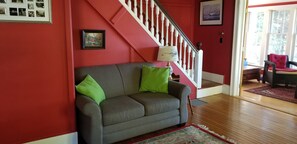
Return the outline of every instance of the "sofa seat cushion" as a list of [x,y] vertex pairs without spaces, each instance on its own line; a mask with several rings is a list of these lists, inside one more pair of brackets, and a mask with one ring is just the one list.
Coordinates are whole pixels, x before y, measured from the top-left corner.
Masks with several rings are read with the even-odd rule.
[[109,98],[103,101],[100,105],[102,111],[103,121],[103,125],[105,126],[115,124],[132,120],[139,118],[144,116],[145,111],[144,110],[144,106],[138,102],[127,96],[116,96],[118,97]]
[[158,93],[147,92],[143,93],[140,93],[129,96],[134,99],[144,105],[145,111],[145,115],[147,116],[162,113],[178,109],[180,108],[180,100],[177,98],[168,94],[162,93]]

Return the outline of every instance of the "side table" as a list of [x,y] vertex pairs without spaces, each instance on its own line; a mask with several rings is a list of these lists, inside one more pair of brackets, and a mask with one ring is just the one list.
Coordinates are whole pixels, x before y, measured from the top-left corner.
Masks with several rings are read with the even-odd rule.
[[243,70],[243,81],[245,81],[253,79],[257,79],[258,82],[260,82],[260,72],[261,68],[252,66],[245,66]]
[[[171,76],[173,81],[180,82],[180,75],[175,75],[173,72]],[[192,105],[189,94],[187,97],[189,105],[190,106],[191,114],[193,114],[193,110]]]

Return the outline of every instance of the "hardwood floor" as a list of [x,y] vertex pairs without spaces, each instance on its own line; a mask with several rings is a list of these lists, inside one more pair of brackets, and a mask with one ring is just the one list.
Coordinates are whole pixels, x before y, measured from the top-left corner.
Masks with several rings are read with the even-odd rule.
[[194,113],[193,115],[189,114],[189,120],[188,124],[194,123],[198,124],[202,124],[206,126],[211,130],[219,134],[233,139],[239,143],[244,144],[297,144],[297,117],[289,114],[274,110],[243,100],[222,94],[206,97],[200,99],[202,100],[208,103],[208,104],[196,107],[193,107]]
[[253,81],[248,81],[246,82],[242,85],[241,96],[237,98],[240,98],[244,100],[249,101],[253,103],[259,104],[266,107],[281,111],[287,113],[297,116],[297,104],[280,100],[255,94],[244,91],[244,90],[262,86],[265,84],[259,83],[255,80],[251,80]]

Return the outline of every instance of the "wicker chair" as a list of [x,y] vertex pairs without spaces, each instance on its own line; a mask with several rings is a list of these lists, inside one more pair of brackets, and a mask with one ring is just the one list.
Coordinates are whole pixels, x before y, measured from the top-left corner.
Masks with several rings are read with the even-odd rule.
[[294,69],[290,68],[290,64],[291,65],[297,66],[297,62],[289,61],[289,59],[287,55],[282,55],[270,54],[264,62],[265,62],[263,75],[262,82],[263,83],[267,82],[270,83],[271,87],[274,87],[279,84],[285,84],[286,86],[289,84],[297,85],[297,69]]

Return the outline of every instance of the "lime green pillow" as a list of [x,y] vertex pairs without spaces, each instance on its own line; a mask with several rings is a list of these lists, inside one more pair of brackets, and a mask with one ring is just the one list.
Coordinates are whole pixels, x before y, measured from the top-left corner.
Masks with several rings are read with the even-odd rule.
[[97,82],[89,75],[87,75],[83,81],[76,86],[76,91],[84,95],[89,97],[95,101],[98,105],[105,99],[105,94],[103,90]]
[[157,92],[168,93],[168,84],[169,72],[169,68],[159,68],[143,65],[142,72],[142,76],[141,83],[139,91],[146,91]]

